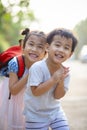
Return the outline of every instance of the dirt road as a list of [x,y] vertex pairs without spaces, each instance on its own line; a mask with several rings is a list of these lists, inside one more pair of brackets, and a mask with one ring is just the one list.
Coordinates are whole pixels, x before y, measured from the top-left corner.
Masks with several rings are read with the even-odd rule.
[[71,74],[70,89],[67,94],[63,99],[62,101],[62,105],[65,111],[69,121],[70,126],[70,130],[87,130],[87,64],[84,64],[77,61],[73,61],[68,63],[71,67]]

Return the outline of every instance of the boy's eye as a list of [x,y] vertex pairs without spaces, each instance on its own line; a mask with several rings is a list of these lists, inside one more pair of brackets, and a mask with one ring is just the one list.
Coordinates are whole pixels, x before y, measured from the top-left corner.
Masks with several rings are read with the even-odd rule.
[[55,43],[56,47],[60,47],[60,44],[56,44]]
[[65,49],[68,50],[70,49],[70,46],[65,46]]
[[66,51],[67,50],[71,49],[69,47],[65,47]]

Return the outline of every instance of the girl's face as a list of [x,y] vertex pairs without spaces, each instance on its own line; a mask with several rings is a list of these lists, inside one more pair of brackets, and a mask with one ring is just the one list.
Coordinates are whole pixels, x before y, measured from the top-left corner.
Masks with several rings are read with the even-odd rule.
[[35,35],[31,35],[27,41],[24,49],[23,50],[24,54],[27,59],[28,61],[29,59],[29,62],[33,63],[40,60],[44,58],[46,50],[46,44],[47,46],[45,39],[39,36]]
[[55,35],[52,42],[49,47],[48,52],[48,56],[51,61],[57,64],[60,63],[61,63],[68,59],[72,54],[71,49],[72,51],[72,39],[70,38],[67,39],[66,37],[62,37],[59,35]]

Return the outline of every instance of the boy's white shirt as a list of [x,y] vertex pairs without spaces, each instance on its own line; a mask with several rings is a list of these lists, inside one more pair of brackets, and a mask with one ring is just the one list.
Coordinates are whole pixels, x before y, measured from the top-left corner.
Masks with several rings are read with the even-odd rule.
[[[65,116],[65,115],[62,109],[60,102],[60,100],[54,99],[53,94],[53,92],[56,86],[55,86],[49,90],[49,91],[44,94],[40,96],[34,96],[32,93],[30,85],[31,86],[37,86],[41,83],[44,82],[50,78],[51,76],[46,63],[45,58],[44,60],[34,63],[29,70],[29,76],[27,85],[27,89],[25,90],[24,99],[25,109],[24,107],[24,112],[23,112],[26,118],[26,120],[31,121],[36,121],[40,122],[49,121],[53,120],[58,117],[61,118],[61,116]],[[70,76],[67,76],[64,81],[64,86],[66,92],[68,89]]]

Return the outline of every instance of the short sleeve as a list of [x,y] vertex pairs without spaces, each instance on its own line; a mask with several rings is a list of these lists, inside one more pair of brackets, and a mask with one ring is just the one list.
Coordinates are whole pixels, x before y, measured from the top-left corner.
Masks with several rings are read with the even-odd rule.
[[43,82],[43,74],[41,70],[40,66],[39,66],[35,64],[33,65],[32,66],[29,70],[29,72],[28,85],[26,86],[37,86],[41,83]]
[[18,71],[18,65],[16,57],[13,58],[13,59],[9,61],[8,66],[8,70],[10,74],[10,72],[17,73]]

